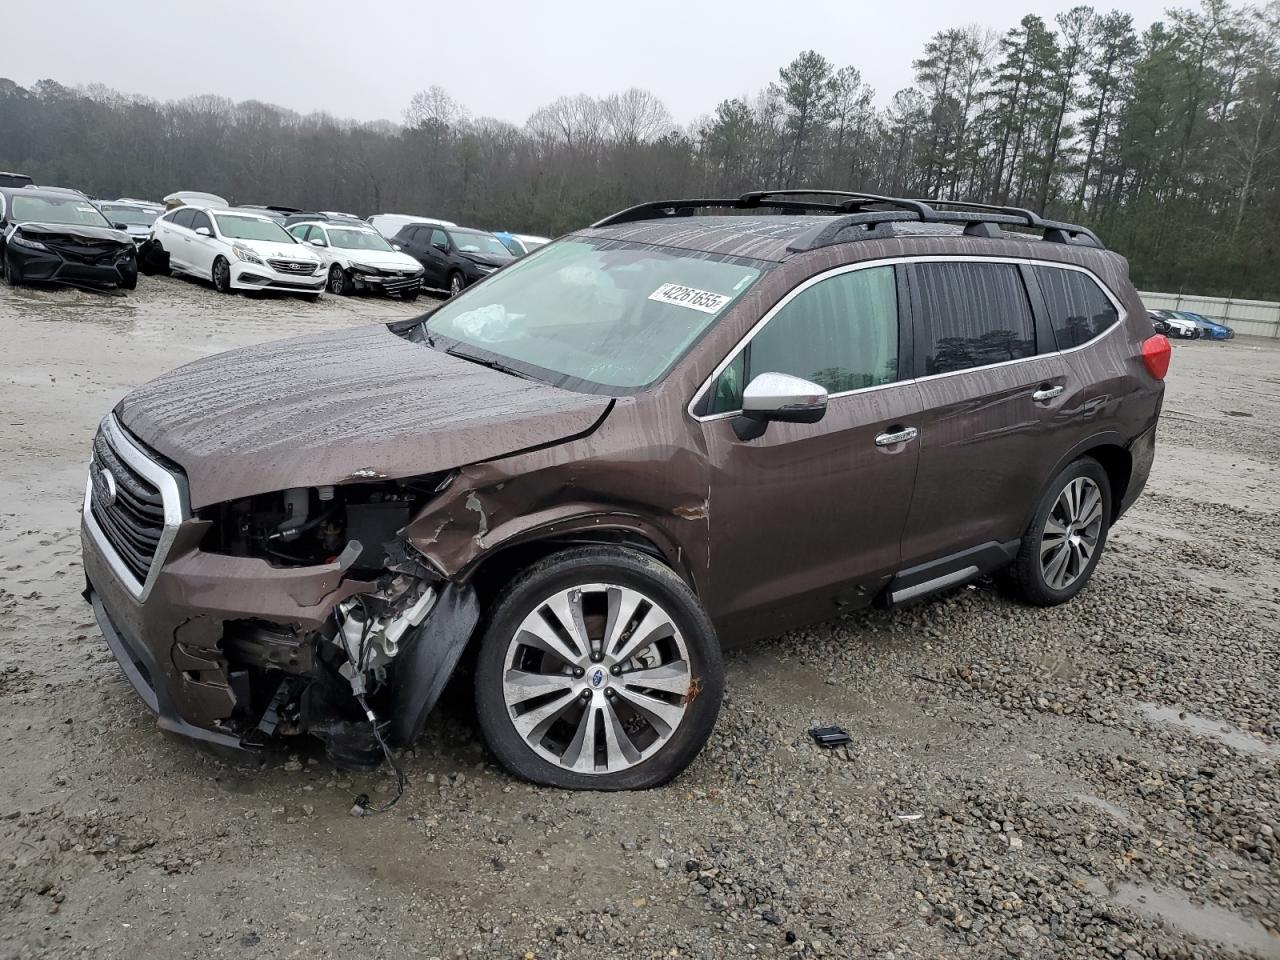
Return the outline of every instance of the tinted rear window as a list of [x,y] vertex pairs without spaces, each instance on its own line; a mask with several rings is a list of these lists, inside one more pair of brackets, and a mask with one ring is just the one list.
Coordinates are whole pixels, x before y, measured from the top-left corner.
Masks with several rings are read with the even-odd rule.
[[913,282],[920,316],[926,375],[938,374],[1033,356],[1036,352],[1033,315],[1018,266],[1004,263],[940,262],[914,265]]
[[1046,302],[1059,349],[1065,349],[1086,343],[1112,326],[1120,318],[1117,309],[1095,280],[1081,271],[1045,266],[1035,266],[1034,272]]

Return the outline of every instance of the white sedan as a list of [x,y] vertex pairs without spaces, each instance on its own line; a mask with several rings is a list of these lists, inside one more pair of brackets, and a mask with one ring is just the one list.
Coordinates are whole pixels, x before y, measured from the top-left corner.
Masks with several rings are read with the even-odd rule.
[[295,224],[288,231],[301,242],[310,246],[323,260],[329,292],[346,296],[358,290],[380,291],[407,300],[415,300],[421,288],[424,270],[418,261],[391,244],[372,228],[355,226],[345,222],[314,221]]
[[246,211],[196,205],[186,205],[166,213],[153,223],[152,238],[167,253],[169,269],[212,282],[217,292],[228,293],[234,290],[271,290],[305,294],[317,299],[324,289],[326,281],[320,257],[310,247],[303,245],[271,218]]

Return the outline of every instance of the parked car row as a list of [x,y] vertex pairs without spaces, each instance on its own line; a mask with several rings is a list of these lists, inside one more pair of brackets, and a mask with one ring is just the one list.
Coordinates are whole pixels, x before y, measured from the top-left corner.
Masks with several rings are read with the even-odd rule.
[[[550,241],[545,237],[474,229],[436,218],[386,213],[364,219],[344,211],[306,211],[295,207],[265,204],[230,204],[225,198],[208,192],[180,190],[166,195],[160,203],[132,198],[103,201],[66,187],[36,187],[25,174],[0,172],[2,197],[20,196],[0,202],[0,273],[12,283],[50,281],[134,289],[138,272],[175,272],[210,282],[218,292],[272,290],[316,297],[326,290],[338,296],[371,291],[413,300],[424,287],[453,295]],[[104,231],[92,251],[69,250],[67,240],[59,240],[72,226],[81,232],[72,248],[90,239],[84,231]],[[36,235],[52,239],[54,250]]]
[[1203,339],[1228,340],[1235,338],[1235,331],[1230,327],[1213,320],[1201,314],[1188,311],[1177,311],[1161,309],[1147,311],[1152,323],[1157,332],[1173,337],[1184,339]]

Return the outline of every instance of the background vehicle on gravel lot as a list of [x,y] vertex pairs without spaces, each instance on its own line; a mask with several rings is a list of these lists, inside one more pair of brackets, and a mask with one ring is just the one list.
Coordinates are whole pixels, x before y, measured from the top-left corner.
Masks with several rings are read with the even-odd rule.
[[238,204],[230,209],[246,211],[270,218],[284,225],[287,218],[301,212],[298,208],[279,206],[266,206],[247,204]]
[[422,284],[423,269],[415,259],[397,250],[370,226],[357,226],[344,222],[321,221],[295,224],[288,231],[299,241],[312,247],[321,259],[330,293],[345,295],[361,290],[381,291],[409,300],[417,298]]
[[229,203],[223,198],[214,194],[197,191],[176,191],[167,195],[163,199],[163,203],[166,209],[171,209],[184,205],[202,205],[208,207],[229,207]]
[[1193,324],[1198,328],[1205,339],[1224,340],[1233,339],[1236,335],[1232,328],[1198,313],[1187,311],[1172,311],[1175,315]]
[[123,228],[136,244],[141,244],[150,237],[155,219],[164,212],[162,205],[130,200],[102,201],[97,207],[118,229]]
[[29,175],[18,173],[0,171],[0,187],[15,187],[20,188],[33,183],[33,179]]
[[1024,601],[1044,606],[1070,601],[1090,580],[1114,524],[1141,493],[1150,470],[1170,345],[1153,331],[1123,261],[1086,229],[1006,207],[781,190],[718,200],[661,201],[629,209],[562,238],[422,317],[246,349],[198,361],[134,390],[102,421],[85,494],[82,536],[89,599],[115,657],[166,728],[232,747],[284,730],[320,737],[335,757],[369,759],[415,739],[464,650],[474,642],[476,702],[484,738],[503,765],[527,779],[569,788],[630,789],[665,783],[690,763],[714,728],[724,683],[720,648],[873,604],[898,605],[992,572]]
[[484,278],[515,259],[502,242],[491,233],[469,228],[421,224],[411,224],[402,228],[393,241],[424,267],[423,286],[430,288],[444,290],[455,296],[467,286]]
[[55,193],[27,188],[0,188],[0,270],[11,285],[33,282],[50,282],[135,289],[137,282],[138,269],[135,244],[128,234],[117,228],[88,200],[63,193]]
[[1157,332],[1182,339],[1200,339],[1204,333],[1198,324],[1172,311],[1166,310],[1154,310],[1148,312],[1154,324],[1161,324],[1157,328]]
[[532,235],[515,234],[503,231],[499,231],[494,233],[514,257],[521,257],[550,242],[550,238]]
[[411,224],[425,224],[449,227],[456,226],[452,221],[420,216],[395,214],[378,214],[368,218],[368,223],[383,236],[390,241],[394,239],[401,229]]
[[268,216],[216,207],[185,205],[160,216],[153,225],[153,239],[167,257],[169,269],[211,282],[218,292],[272,290],[318,297],[326,285],[320,258]]

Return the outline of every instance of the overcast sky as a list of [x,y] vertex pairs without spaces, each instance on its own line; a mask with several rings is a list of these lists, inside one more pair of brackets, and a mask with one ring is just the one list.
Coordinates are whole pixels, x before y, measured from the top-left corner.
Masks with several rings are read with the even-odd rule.
[[[1049,19],[1073,1],[1050,5],[1034,0],[878,0],[767,0],[542,0],[438,3],[427,0],[238,0],[130,0],[126,3],[66,0],[49,9],[38,3],[5,1],[0,36],[4,37],[0,74],[25,86],[47,77],[71,86],[99,82],[123,91],[164,99],[202,93],[273,102],[304,113],[320,109],[345,118],[399,120],[413,92],[438,83],[473,113],[522,123],[533,110],[565,93],[602,95],[636,85],[656,92],[681,125],[713,109],[722,98],[755,94],[798,52],[812,47],[839,66],[854,65],[875,89],[880,104],[912,81],[911,64],[930,35],[943,28],[974,23],[1004,32],[1029,11]],[[1096,4],[1101,11],[1116,7],[1132,14],[1139,29],[1162,17],[1168,0],[1119,0]]]

